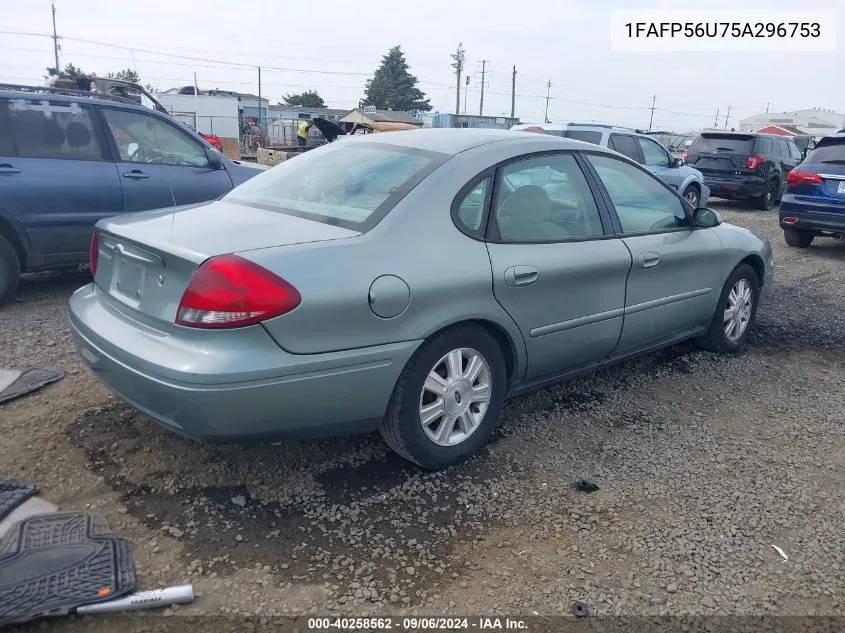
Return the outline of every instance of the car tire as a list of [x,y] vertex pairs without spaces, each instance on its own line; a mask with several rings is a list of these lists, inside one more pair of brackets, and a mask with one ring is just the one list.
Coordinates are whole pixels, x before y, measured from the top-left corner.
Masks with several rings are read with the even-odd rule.
[[[755,323],[759,297],[759,279],[755,270],[749,264],[739,264],[728,278],[720,295],[713,318],[706,333],[696,340],[699,346],[709,351],[721,353],[739,353],[747,343],[748,334]],[[741,311],[734,320],[734,326],[742,327],[739,335],[729,334],[728,327],[727,310],[731,305],[740,307]],[[744,321],[744,326],[739,325]]]
[[759,209],[766,211],[771,210],[775,204],[778,191],[778,182],[773,179],[768,182],[761,196],[755,199],[755,201]]
[[687,186],[682,195],[694,208],[698,208],[700,201],[700,190],[698,186],[694,184],[691,184]]
[[[505,356],[497,341],[483,328],[474,324],[461,324],[441,331],[424,342],[407,363],[396,384],[379,430],[388,445],[400,456],[428,470],[438,470],[467,459],[485,444],[499,417],[504,399],[507,381]],[[481,396],[486,385],[490,397],[483,401],[473,401],[473,392]],[[441,397],[428,388],[431,384],[444,391]],[[423,424],[422,413],[427,410],[428,425]],[[435,373],[440,377],[440,381],[432,380]],[[475,369],[475,375],[465,373]],[[460,414],[453,423],[454,414]],[[442,417],[436,417],[442,409]]]
[[783,229],[784,240],[789,246],[797,248],[806,248],[810,246],[814,239],[814,236],[809,232],[797,229],[787,228]]
[[13,299],[18,283],[21,271],[21,265],[16,252],[11,243],[4,237],[0,234],[0,306],[4,305]]

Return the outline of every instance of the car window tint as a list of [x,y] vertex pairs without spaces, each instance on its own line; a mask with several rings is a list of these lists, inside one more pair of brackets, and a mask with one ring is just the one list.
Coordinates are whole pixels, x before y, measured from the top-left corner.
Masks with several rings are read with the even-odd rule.
[[9,127],[6,111],[6,104],[4,100],[0,100],[0,156],[5,156],[10,157],[15,155],[15,150],[10,125]]
[[595,168],[610,197],[619,218],[623,231],[627,233],[657,231],[690,226],[683,204],[679,198],[648,174],[637,168],[614,157],[589,154],[588,158]]
[[581,238],[603,235],[603,230],[598,209],[586,179],[572,154],[555,154],[529,158],[506,165],[501,171],[501,182],[495,211],[500,237],[504,241],[551,241],[569,238]]
[[640,158],[637,148],[636,140],[632,136],[626,135],[617,135],[615,134],[610,136],[611,148],[620,153],[638,162],[639,162]]
[[349,143],[334,143],[284,162],[252,178],[234,189],[228,196],[232,199],[283,213],[353,229],[367,230],[386,213],[443,160],[444,155],[381,144],[370,144],[363,140]]
[[650,166],[669,167],[669,157],[667,152],[659,145],[655,142],[649,139],[638,137],[638,141],[642,150],[644,158],[644,164]]
[[757,154],[768,155],[773,155],[773,148],[772,139],[768,138],[758,138],[755,143],[754,150]]
[[802,153],[795,143],[788,141],[788,147],[790,154],[791,159],[802,159]]
[[579,130],[566,130],[562,136],[575,140],[578,140],[598,145],[601,144],[602,137],[602,133],[597,131]]
[[19,157],[28,158],[63,159],[76,160],[105,160],[106,156],[96,134],[90,107],[75,103],[37,99],[21,98],[8,100],[5,107],[12,138]]
[[122,161],[126,162],[201,167],[207,167],[209,163],[204,147],[186,134],[168,123],[152,116],[137,112],[104,108],[103,112]]
[[837,164],[841,165],[845,164],[845,138],[841,141],[830,142],[818,148],[811,150],[806,159],[806,163],[811,164],[819,164],[824,163]]
[[463,198],[458,206],[457,216],[458,220],[467,229],[471,231],[478,231],[481,225],[485,203],[491,186],[492,178],[488,176],[484,178],[473,187]]
[[727,133],[722,134],[716,133],[707,133],[698,136],[692,142],[689,147],[689,152],[697,154],[702,153],[713,153],[728,152],[742,154],[748,154],[752,151],[754,136],[738,135]]
[[782,140],[777,141],[780,157],[788,159],[790,158],[789,148],[786,139]]

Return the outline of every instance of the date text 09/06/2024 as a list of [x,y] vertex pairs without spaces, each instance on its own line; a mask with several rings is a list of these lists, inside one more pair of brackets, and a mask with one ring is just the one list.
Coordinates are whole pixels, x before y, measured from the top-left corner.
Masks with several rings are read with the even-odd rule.
[[629,38],[675,38],[789,38],[817,38],[821,36],[821,25],[816,22],[790,22],[786,23],[762,22],[751,23],[731,22],[701,22],[697,23],[685,22],[629,22],[624,24]]
[[485,617],[404,617],[400,618],[390,617],[366,617],[360,618],[352,617],[344,618],[308,618],[308,631],[376,631],[387,630],[410,631],[428,631],[435,632],[457,630],[481,630],[499,631],[509,630],[513,631],[526,630],[528,627],[524,620],[513,618]]

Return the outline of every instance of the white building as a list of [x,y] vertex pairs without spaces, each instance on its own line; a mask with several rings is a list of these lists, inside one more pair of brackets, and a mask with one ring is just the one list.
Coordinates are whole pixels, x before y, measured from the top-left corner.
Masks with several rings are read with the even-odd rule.
[[194,127],[194,115],[196,111],[197,132],[205,133],[227,138],[239,138],[238,98],[234,96],[185,95],[169,93],[158,93],[156,97],[172,116],[192,128]]
[[812,108],[792,112],[772,113],[762,113],[740,120],[739,131],[750,132],[769,125],[784,125],[798,129],[808,135],[819,136],[834,133],[841,129],[845,128],[845,115],[828,109]]

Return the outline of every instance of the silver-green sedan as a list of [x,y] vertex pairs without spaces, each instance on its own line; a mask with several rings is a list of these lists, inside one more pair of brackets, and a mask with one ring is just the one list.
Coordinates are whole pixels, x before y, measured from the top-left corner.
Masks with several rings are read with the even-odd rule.
[[316,437],[378,430],[397,453],[423,467],[436,470],[468,457],[486,442],[506,399],[631,356],[693,338],[708,350],[731,353],[744,348],[759,303],[772,284],[773,264],[770,243],[748,231],[722,222],[714,210],[693,207],[659,179],[620,154],[586,143],[537,134],[492,131],[431,129],[372,135],[318,148],[262,173],[215,202],[106,219],[98,222],[90,250],[94,282],[78,290],[70,299],[70,320],[80,354],[106,387],[168,429],[205,441]]

